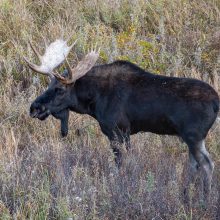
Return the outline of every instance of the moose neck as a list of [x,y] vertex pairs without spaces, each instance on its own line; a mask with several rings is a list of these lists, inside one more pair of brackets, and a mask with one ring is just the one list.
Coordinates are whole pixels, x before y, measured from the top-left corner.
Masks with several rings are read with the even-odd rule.
[[100,93],[100,89],[95,78],[97,77],[92,77],[88,75],[85,75],[85,76],[77,80],[74,85],[73,84],[71,95],[72,93],[72,102],[70,108],[70,110],[81,114],[87,114],[95,118],[95,113],[97,97],[98,97]]

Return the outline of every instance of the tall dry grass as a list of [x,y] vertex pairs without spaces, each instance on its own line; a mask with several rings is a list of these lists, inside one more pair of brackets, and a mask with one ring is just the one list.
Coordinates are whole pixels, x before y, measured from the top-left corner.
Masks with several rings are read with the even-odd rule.
[[70,122],[70,132],[67,138],[61,139],[59,132],[59,124],[55,119],[51,118],[43,122],[31,119],[28,114],[30,103],[47,87],[47,79],[37,76],[28,69],[22,58],[24,54],[36,62],[36,58],[27,43],[28,39],[32,40],[43,54],[44,39],[49,42],[61,36],[72,41],[78,39],[75,51],[69,58],[72,64],[82,57],[92,44],[97,42],[101,49],[99,63],[106,63],[118,59],[125,59],[136,63],[142,67],[158,74],[199,78],[211,84],[219,91],[220,79],[219,75],[220,67],[220,2],[216,0],[201,1],[177,0],[102,0],[82,1],[66,0],[62,1],[54,0],[0,0],[0,168],[0,219],[146,219],[220,219],[220,213],[220,125],[216,124],[207,137],[207,145],[216,164],[210,205],[208,209],[204,209],[200,193],[193,185],[191,189],[189,211],[184,206],[182,200],[182,192],[188,155],[186,146],[173,137],[161,136],[150,134],[139,134],[132,137],[132,148],[130,152],[124,152],[125,164],[119,172],[115,169],[112,153],[107,140],[100,131],[98,125],[92,118],[71,113]]

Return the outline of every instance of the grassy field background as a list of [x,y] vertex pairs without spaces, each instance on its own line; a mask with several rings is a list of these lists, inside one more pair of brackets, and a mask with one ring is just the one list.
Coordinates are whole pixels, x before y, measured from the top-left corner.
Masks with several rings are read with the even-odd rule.
[[36,63],[38,62],[27,42],[29,38],[43,54],[45,38],[48,43],[62,36],[70,41],[79,40],[69,60],[72,65],[77,63],[91,46],[97,42],[101,49],[99,64],[112,62],[117,59],[129,60],[152,72],[169,76],[191,77],[201,79],[209,83],[220,93],[220,0],[90,0],[0,0],[0,164],[0,219],[107,219],[152,219],[156,220],[167,219],[220,219],[220,123],[216,123],[208,134],[206,142],[215,164],[210,206],[205,210],[201,199],[201,193],[192,185],[190,191],[190,209],[185,209],[182,200],[182,193],[187,171],[188,152],[185,144],[181,143],[177,138],[144,133],[132,136],[132,148],[130,152],[124,151],[125,163],[118,173],[114,172],[114,158],[106,137],[102,134],[96,121],[89,117],[72,113],[70,119],[70,132],[66,138],[60,138],[59,122],[51,118],[43,122],[29,118],[29,105],[47,86],[47,78],[35,75],[25,64],[22,55],[26,56]]

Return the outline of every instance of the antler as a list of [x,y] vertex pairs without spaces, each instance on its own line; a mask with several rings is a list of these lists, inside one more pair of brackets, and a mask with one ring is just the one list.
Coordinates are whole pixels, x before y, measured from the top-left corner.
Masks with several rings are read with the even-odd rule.
[[51,78],[55,77],[54,76],[53,70],[61,64],[65,60],[68,55],[70,51],[73,47],[75,45],[76,41],[69,47],[67,44],[67,41],[65,41],[61,39],[57,39],[57,40],[53,42],[47,47],[46,46],[46,50],[43,56],[40,55],[40,54],[32,44],[33,43],[29,42],[32,49],[37,56],[41,63],[40,66],[38,66],[32,63],[25,57],[24,58],[30,68],[34,71],[48,76]]
[[85,56],[83,60],[81,60],[75,68],[71,69],[71,68],[66,58],[66,64],[68,69],[69,75],[68,79],[64,77],[59,74],[55,73],[53,73],[56,78],[64,84],[69,84],[73,83],[78,79],[85,75],[95,64],[99,56],[100,49],[96,50],[96,48],[92,49],[91,50],[86,56]]
[[[92,48],[90,52],[86,55],[82,61],[80,61],[76,67],[72,69],[71,68],[67,60],[67,57],[70,51],[73,47],[75,45],[76,41],[69,47],[67,44],[67,41],[61,40],[63,39],[58,39],[45,48],[47,49],[42,57],[40,54],[32,44],[33,43],[29,42],[32,49],[37,56],[41,63],[40,67],[32,63],[25,57],[24,58],[30,68],[34,71],[48,76],[51,78],[57,77],[57,81],[58,80],[64,84],[70,84],[74,82],[78,79],[85,75],[95,64],[99,56],[100,49],[96,50],[96,45],[94,49]],[[69,74],[68,78],[66,78],[57,73],[53,72],[54,69],[64,62],[65,61]]]

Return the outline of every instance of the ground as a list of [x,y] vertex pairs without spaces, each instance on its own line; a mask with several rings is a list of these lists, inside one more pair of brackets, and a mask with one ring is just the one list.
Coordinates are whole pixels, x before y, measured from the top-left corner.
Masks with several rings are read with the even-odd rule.
[[[206,139],[206,144],[215,165],[210,204],[208,209],[205,209],[201,196],[199,179],[190,189],[190,206],[187,210],[182,200],[182,193],[187,175],[188,153],[186,145],[175,137],[143,133],[132,136],[130,152],[123,149],[124,164],[120,172],[115,168],[113,155],[106,137],[102,134],[96,121],[88,116],[75,114],[70,114],[70,130],[67,138],[61,138],[60,133],[59,122],[50,117],[44,122],[29,117],[29,108],[31,103],[47,86],[47,79],[32,72],[23,61],[23,54],[34,62],[38,62],[27,42],[31,40],[42,54],[44,50],[44,38],[48,43],[62,36],[72,42],[78,39],[74,52],[70,54],[69,62],[73,65],[84,56],[88,49],[96,42],[101,49],[100,57],[97,64],[108,63],[118,59],[128,60],[151,72],[171,76],[193,77],[208,82],[220,93],[220,34],[219,30],[220,18],[220,1],[216,0],[209,1],[169,0],[150,1],[138,0],[94,0],[90,1],[26,0],[0,0],[0,7],[0,161],[0,219],[138,219],[220,219],[220,123],[215,123]],[[60,66],[60,71],[65,67]]]

